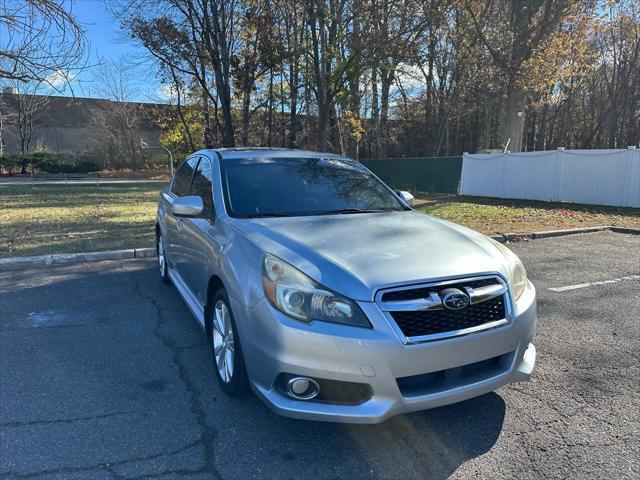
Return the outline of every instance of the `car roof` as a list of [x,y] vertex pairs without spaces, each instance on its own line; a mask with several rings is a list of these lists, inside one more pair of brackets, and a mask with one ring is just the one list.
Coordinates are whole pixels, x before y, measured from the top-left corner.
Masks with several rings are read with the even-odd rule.
[[333,153],[326,153],[295,149],[279,148],[251,147],[240,147],[238,148],[231,148],[209,149],[204,151],[214,153],[225,159],[276,158],[327,158],[347,160],[352,159]]

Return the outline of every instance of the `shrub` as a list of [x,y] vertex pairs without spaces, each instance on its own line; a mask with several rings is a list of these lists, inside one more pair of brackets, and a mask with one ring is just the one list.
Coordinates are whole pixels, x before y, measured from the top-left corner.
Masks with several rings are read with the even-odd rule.
[[5,172],[11,174],[16,167],[17,169],[17,164],[16,160],[13,155],[9,154],[4,155],[0,156],[0,173]]
[[43,172],[44,171],[51,173],[88,173],[98,171],[101,169],[96,163],[89,161],[81,161],[77,163],[71,164],[59,163],[47,166],[48,169],[40,168]]
[[96,162],[87,160],[79,160],[72,154],[40,152],[33,153],[13,154],[7,154],[0,156],[0,170],[9,173],[22,173],[39,171],[50,173],[87,173],[101,170],[99,166]]

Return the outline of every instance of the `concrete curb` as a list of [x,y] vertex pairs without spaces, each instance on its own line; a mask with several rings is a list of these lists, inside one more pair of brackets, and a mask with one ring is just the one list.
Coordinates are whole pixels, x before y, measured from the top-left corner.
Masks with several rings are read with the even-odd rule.
[[148,248],[130,249],[106,251],[68,254],[59,254],[36,256],[6,258],[0,259],[0,271],[20,268],[32,266],[40,266],[57,265],[77,263],[110,260],[117,260],[141,258],[147,258],[156,256],[156,251],[154,247]]
[[597,227],[575,228],[574,229],[558,230],[535,232],[533,234],[533,239],[542,238],[546,238],[567,235],[588,233],[592,233],[607,230],[613,228],[606,226],[599,226]]
[[492,236],[493,239],[503,243],[508,242],[556,237],[579,234],[594,233],[604,231],[610,231],[620,233],[636,235],[640,235],[640,229],[636,229],[624,227],[606,226],[597,226],[595,227],[589,227],[535,232],[521,233],[508,233]]
[[134,257],[137,258],[145,258],[156,257],[157,255],[156,248],[152,247],[147,247],[149,248],[143,248],[135,249],[134,252]]
[[[156,249],[152,247],[144,248],[69,254],[60,254],[37,256],[4,258],[0,259],[0,271],[15,269],[33,266],[44,266],[99,261],[144,258],[151,258],[156,256]],[[610,226],[600,226],[581,228],[523,233],[510,233],[495,235],[489,237],[499,242],[504,243],[522,240],[537,239],[607,231],[635,235],[640,235],[640,229]]]

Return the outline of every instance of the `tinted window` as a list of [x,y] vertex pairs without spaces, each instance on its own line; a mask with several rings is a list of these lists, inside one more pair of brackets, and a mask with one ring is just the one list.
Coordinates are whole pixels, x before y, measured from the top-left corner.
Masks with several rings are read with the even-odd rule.
[[174,179],[172,185],[171,192],[179,197],[189,195],[189,192],[192,176],[198,160],[198,157],[193,157],[182,163],[174,175]]
[[193,178],[190,195],[200,196],[203,200],[204,210],[203,212],[205,216],[209,217],[213,210],[212,187],[212,179],[211,166],[209,160],[205,158],[201,158]]
[[233,216],[242,217],[281,215],[313,215],[347,213],[357,213],[361,210],[374,211],[403,210],[403,206],[392,191],[372,175],[360,164],[354,161],[312,158],[269,158],[267,159],[228,159],[222,161],[222,169],[225,200],[229,214]]

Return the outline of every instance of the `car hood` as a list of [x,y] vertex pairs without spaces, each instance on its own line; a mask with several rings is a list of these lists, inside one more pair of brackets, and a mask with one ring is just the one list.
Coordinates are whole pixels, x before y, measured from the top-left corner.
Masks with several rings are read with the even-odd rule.
[[499,273],[506,277],[507,273],[503,256],[487,237],[471,230],[415,211],[268,218],[260,219],[233,219],[231,223],[263,251],[277,256],[293,265],[323,285],[356,300],[371,301],[377,290],[386,287],[486,273]]

